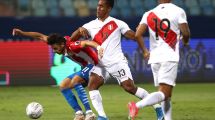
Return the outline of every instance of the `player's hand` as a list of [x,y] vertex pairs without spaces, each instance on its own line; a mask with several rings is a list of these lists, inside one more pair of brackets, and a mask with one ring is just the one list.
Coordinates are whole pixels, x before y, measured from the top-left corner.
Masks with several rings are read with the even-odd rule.
[[188,47],[189,45],[189,41],[185,41],[183,38],[183,36],[180,36],[179,39],[182,40],[183,45],[184,47]]
[[100,60],[103,56],[104,49],[100,46],[97,46],[98,56],[99,54],[99,58]]
[[12,32],[13,37],[14,36],[17,35],[21,35],[22,31],[22,30],[15,28],[14,28]]
[[187,47],[188,45],[189,47],[189,43],[183,43],[183,46]]
[[80,26],[79,31],[81,35],[82,36],[87,39],[89,38],[89,34],[87,30],[88,29],[86,29],[82,27],[81,28]]
[[148,60],[150,56],[150,54],[148,50],[145,50],[144,49],[143,54],[144,59]]

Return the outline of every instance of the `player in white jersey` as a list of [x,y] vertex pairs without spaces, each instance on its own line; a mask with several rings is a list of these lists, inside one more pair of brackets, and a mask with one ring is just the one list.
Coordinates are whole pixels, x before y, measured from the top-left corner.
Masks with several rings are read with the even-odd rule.
[[[81,36],[87,36],[89,34],[93,41],[95,41],[104,48],[104,52],[103,57],[99,60],[99,64],[94,67],[91,72],[90,81],[88,85],[90,98],[95,109],[99,115],[98,120],[106,120],[108,119],[104,111],[102,103],[102,98],[98,90],[105,82],[109,78],[109,74],[110,75],[115,78],[123,89],[129,93],[134,95],[141,99],[142,99],[148,95],[147,91],[139,87],[136,87],[133,80],[127,60],[124,55],[121,48],[121,35],[123,34],[126,38],[135,40],[135,32],[132,31],[125,22],[109,16],[109,14],[114,4],[114,0],[99,0],[97,7],[97,19],[93,20],[90,22],[85,24],[73,33],[71,37],[73,39],[77,39]],[[157,118],[162,118],[163,116],[161,107],[158,105],[154,105],[155,109],[159,117]],[[144,46],[142,41],[137,41],[143,53],[147,49]]]
[[133,119],[137,115],[138,109],[147,106],[162,102],[162,106],[165,114],[165,120],[172,120],[171,112],[171,104],[170,99],[171,101],[172,90],[175,85],[177,74],[178,65],[179,59],[179,45],[180,31],[183,38],[182,38],[184,45],[188,45],[190,36],[190,32],[186,17],[186,14],[183,9],[171,3],[171,0],[158,0],[159,4],[158,6],[144,14],[140,23],[138,27],[135,35],[139,40],[143,40],[142,36],[146,31],[148,26],[150,37],[149,36],[150,43],[150,53],[145,53],[145,58],[149,57],[148,63],[151,64],[151,68],[153,73],[154,81],[155,86],[158,86],[158,92],[154,92],[150,94],[145,98],[137,103],[131,102],[129,104],[129,109],[130,115]]

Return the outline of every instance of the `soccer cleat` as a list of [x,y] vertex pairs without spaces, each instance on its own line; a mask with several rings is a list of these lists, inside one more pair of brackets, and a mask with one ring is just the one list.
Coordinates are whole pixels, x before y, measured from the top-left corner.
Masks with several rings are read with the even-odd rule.
[[158,107],[154,110],[156,111],[157,119],[158,120],[164,120],[164,115],[163,111],[161,107]]
[[128,119],[130,120],[134,120],[135,116],[136,117],[138,113],[138,108],[136,106],[135,102],[129,102],[128,104],[129,114]]
[[74,120],[84,120],[85,118],[84,113],[82,111],[78,111],[75,113],[75,117]]
[[107,120],[109,119],[101,116],[98,116],[98,119],[96,120]]
[[96,119],[96,115],[91,111],[90,112],[86,112],[85,119],[86,120],[95,120]]

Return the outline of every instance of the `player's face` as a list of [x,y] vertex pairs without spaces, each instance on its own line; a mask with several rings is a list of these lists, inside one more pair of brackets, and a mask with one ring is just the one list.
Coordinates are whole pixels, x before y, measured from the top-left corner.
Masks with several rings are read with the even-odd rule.
[[97,17],[100,19],[104,19],[109,16],[109,13],[111,9],[106,3],[106,0],[100,0],[98,1],[97,10]]
[[51,45],[52,49],[53,49],[54,53],[60,54],[64,54],[65,50],[65,46],[63,42],[62,44],[55,44]]

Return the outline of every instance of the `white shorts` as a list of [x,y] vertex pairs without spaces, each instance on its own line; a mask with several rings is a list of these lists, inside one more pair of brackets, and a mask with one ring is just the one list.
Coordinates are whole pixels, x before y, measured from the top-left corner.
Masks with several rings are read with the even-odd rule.
[[119,84],[124,81],[128,80],[130,78],[132,80],[133,80],[132,75],[130,71],[130,68],[129,68],[127,60],[122,60],[122,61],[115,64],[111,65],[107,67],[102,66],[98,65],[94,66],[91,72],[94,73],[95,73],[100,76],[104,78],[104,82],[106,82],[111,76],[117,80]]
[[154,84],[155,86],[159,86],[160,83],[164,83],[172,86],[175,86],[176,82],[177,73],[178,67],[178,62],[164,62],[160,63],[152,63],[151,66],[152,71],[154,79]]

